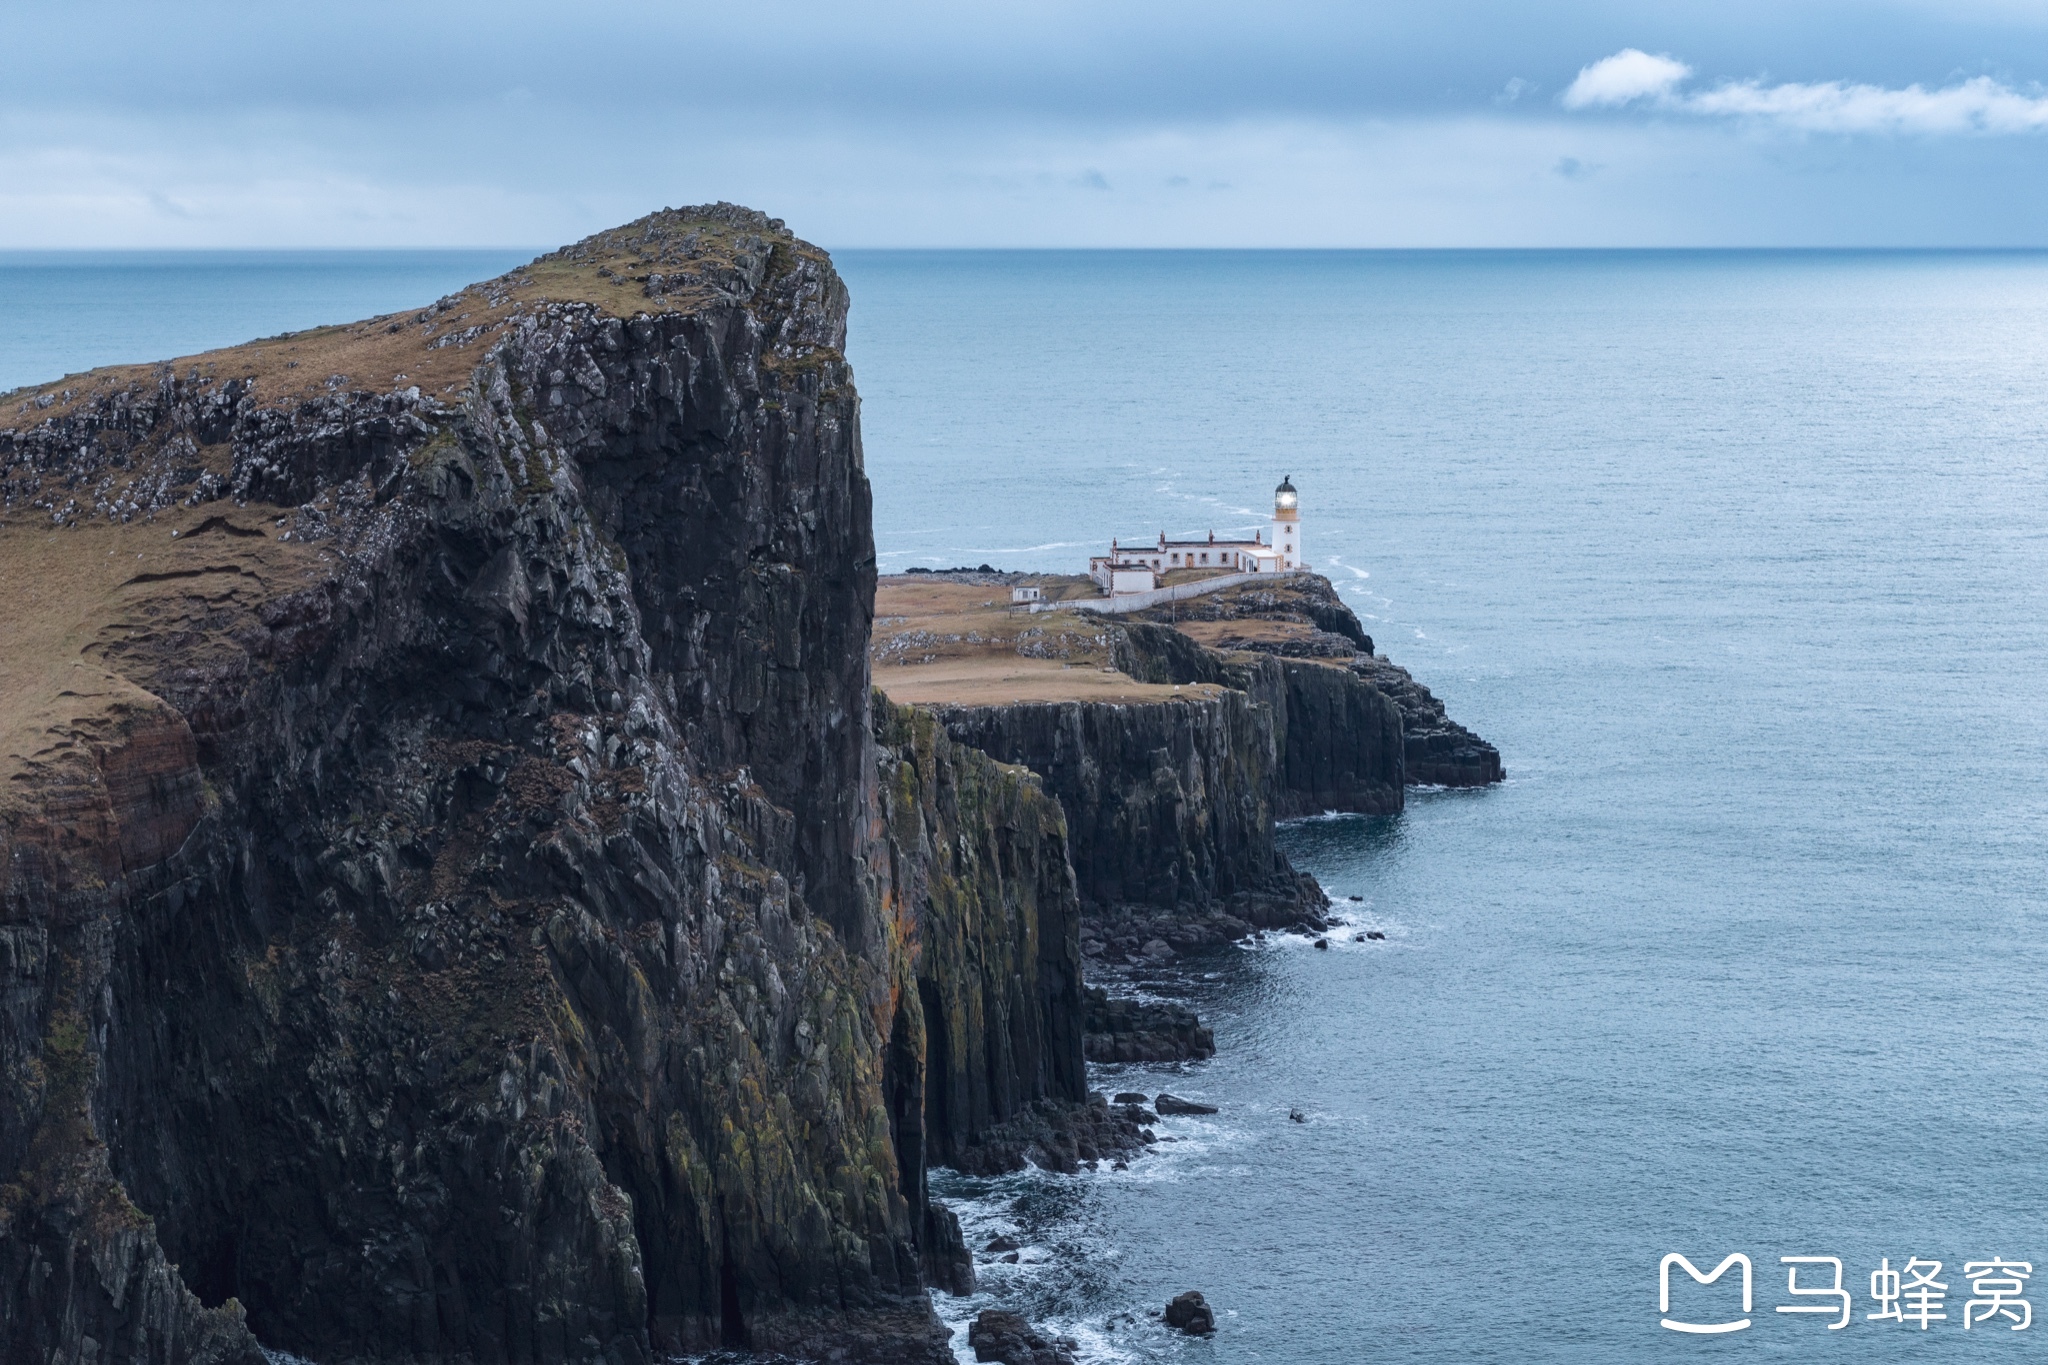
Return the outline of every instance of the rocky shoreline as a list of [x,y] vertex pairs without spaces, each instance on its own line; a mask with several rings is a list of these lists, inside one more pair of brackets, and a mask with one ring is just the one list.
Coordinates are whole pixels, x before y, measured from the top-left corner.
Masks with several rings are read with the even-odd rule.
[[[1265,929],[1318,929],[1326,901],[1273,843],[1274,820],[1310,809],[1397,810],[1407,781],[1498,780],[1498,757],[1377,655],[1332,595],[1213,603],[1212,642],[1175,623],[1116,623],[1107,642],[1127,675],[1189,696],[1134,705],[898,706],[870,689],[875,560],[840,282],[825,255],[753,210],[718,204],[651,215],[420,309],[177,361],[76,375],[0,404],[0,573],[18,585],[0,616],[0,1310],[14,1355],[84,1365],[260,1365],[263,1345],[314,1360],[645,1364],[674,1353],[730,1350],[879,1365],[952,1359],[926,1290],[970,1291],[974,1259],[928,1171],[1072,1170],[1139,1157],[1157,1111],[1088,1091],[1088,1060],[1199,1059],[1215,1045],[1192,1011],[1084,984]],[[1061,1345],[1000,1323],[983,1336],[1056,1355]]]

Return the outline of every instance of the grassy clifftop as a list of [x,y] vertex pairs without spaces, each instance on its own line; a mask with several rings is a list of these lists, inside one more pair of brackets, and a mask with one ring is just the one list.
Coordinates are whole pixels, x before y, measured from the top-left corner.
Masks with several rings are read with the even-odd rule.
[[298,331],[172,360],[109,366],[0,394],[0,431],[25,429],[76,413],[117,392],[155,386],[167,372],[194,383],[244,380],[266,406],[284,406],[344,390],[394,391],[416,386],[425,395],[451,397],[461,391],[478,359],[517,317],[551,303],[586,303],[613,317],[692,311],[751,297],[798,258],[823,262],[824,254],[791,234],[780,220],[735,205],[719,204],[662,210],[542,256],[527,265],[411,310]]

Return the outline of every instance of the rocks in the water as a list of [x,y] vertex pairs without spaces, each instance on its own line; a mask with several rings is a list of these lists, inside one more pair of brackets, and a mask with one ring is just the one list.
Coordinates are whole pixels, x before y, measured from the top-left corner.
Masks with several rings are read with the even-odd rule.
[[1384,941],[1387,936],[1383,931],[1373,930],[1368,930],[1364,936],[1366,939],[1376,941]]
[[1156,1099],[1154,1106],[1158,1114],[1167,1116],[1180,1115],[1209,1115],[1219,1113],[1218,1107],[1181,1099],[1168,1093],[1161,1093]]
[[976,1287],[973,1257],[967,1246],[956,1214],[935,1200],[928,1200],[922,1220],[919,1250],[927,1281],[960,1298],[972,1294]]
[[1157,1114],[1142,1104],[1128,1104],[1119,1106],[1116,1112],[1121,1116],[1140,1125],[1155,1123],[1159,1120]]
[[1164,1317],[1167,1325],[1189,1335],[1205,1335],[1215,1332],[1215,1320],[1213,1311],[1199,1291],[1188,1291],[1174,1297],[1165,1308]]
[[1291,1108],[1289,1112],[1289,1118],[1293,1123],[1304,1124],[1308,1121],[1303,1111],[1298,1108]]
[[990,1253],[1013,1252],[1019,1250],[1020,1244],[1016,1239],[1006,1234],[1000,1234],[988,1241],[983,1250]]
[[1105,988],[1091,987],[1086,990],[1084,1047],[1087,1060],[1098,1062],[1125,1062],[1198,1060],[1215,1055],[1212,1031],[1202,1025],[1194,1012],[1178,1005],[1109,997]]
[[1043,1100],[979,1135],[977,1141],[954,1154],[953,1166],[965,1174],[986,1176],[1014,1172],[1030,1165],[1063,1173],[1074,1174],[1086,1163],[1141,1150],[1147,1142],[1139,1123],[1127,1116],[1124,1109],[1112,1108],[1100,1092],[1093,1092],[1084,1104]]
[[1362,902],[1364,898],[1358,895],[1351,895],[1346,898],[1352,902]]
[[1136,1104],[1141,1105],[1148,1103],[1148,1097],[1142,1092],[1120,1092],[1114,1096],[1113,1102],[1118,1105]]
[[1330,946],[1329,941],[1325,938],[1318,937],[1314,942],[1314,947],[1319,950],[1327,951]]
[[969,1328],[969,1343],[976,1361],[1001,1365],[1074,1365],[1074,1357],[1067,1343],[1048,1338],[1019,1314],[999,1309],[987,1309],[980,1313]]
[[1156,962],[1170,961],[1175,955],[1174,950],[1163,939],[1155,938],[1145,943],[1141,951],[1144,957]]
[[[1251,920],[1216,906],[1203,911],[1185,906],[1165,910],[1142,906],[1121,906],[1112,911],[1099,909],[1083,922],[1081,930],[1081,949],[1084,956],[1112,961],[1136,960],[1142,966],[1162,966],[1176,960],[1179,955],[1240,940],[1255,928]],[[1152,959],[1145,956],[1146,947],[1156,940],[1165,943],[1174,956]],[[1272,905],[1260,916],[1275,924],[1298,918],[1298,904],[1282,919]]]

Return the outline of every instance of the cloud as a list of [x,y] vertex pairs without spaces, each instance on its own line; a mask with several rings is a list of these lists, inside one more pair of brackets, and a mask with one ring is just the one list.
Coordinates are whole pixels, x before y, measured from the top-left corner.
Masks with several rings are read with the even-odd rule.
[[2031,132],[2048,128],[2048,94],[2027,94],[1983,76],[1932,91],[1917,83],[1900,88],[1836,81],[1767,85],[1758,80],[1730,81],[1708,90],[1680,92],[1678,88],[1691,74],[1691,67],[1667,56],[1653,56],[1631,47],[1584,68],[1559,101],[1569,110],[1624,106],[1645,99],[1658,109],[1704,117],[1738,118],[1806,131],[1847,133],[2002,134]]
[[2030,132],[2048,128],[2048,96],[2028,96],[1984,76],[1932,91],[1916,84],[1899,89],[1838,82],[1765,85],[1753,81],[1732,83],[1685,97],[1679,106],[1691,113],[1756,118],[1806,130],[1836,132],[1984,133],[1999,134]]
[[1583,68],[1561,97],[1561,103],[1568,109],[1621,106],[1646,97],[1668,97],[1671,91],[1691,74],[1690,66],[1666,56],[1648,54],[1638,49],[1628,48]]

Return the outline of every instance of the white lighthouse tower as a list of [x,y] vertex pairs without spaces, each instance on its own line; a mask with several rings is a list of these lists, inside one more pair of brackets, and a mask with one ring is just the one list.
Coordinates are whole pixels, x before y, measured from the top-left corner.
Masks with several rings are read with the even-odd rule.
[[1279,553],[1282,568],[1289,571],[1302,566],[1301,538],[1297,491],[1291,482],[1291,476],[1285,476],[1276,489],[1274,510],[1272,520],[1272,546]]

